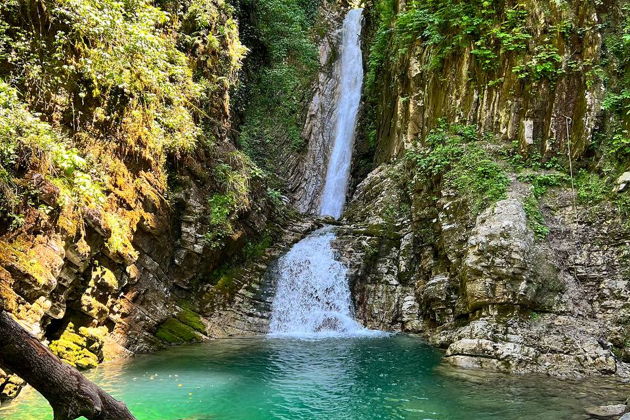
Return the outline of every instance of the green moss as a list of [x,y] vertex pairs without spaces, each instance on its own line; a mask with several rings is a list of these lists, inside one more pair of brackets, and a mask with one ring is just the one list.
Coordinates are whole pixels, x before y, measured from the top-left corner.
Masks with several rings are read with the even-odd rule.
[[544,239],[550,234],[549,228],[545,224],[544,217],[540,209],[540,205],[535,195],[531,195],[525,199],[523,203],[523,207],[527,217],[528,224],[537,239]]
[[[138,258],[131,241],[140,220],[151,229],[169,194],[166,184],[168,165],[197,148],[203,148],[203,170],[222,159],[232,162],[231,148],[197,140],[223,137],[229,114],[229,90],[235,86],[246,48],[241,44],[233,7],[222,0],[117,1],[113,0],[42,0],[39,11],[34,17],[31,7],[20,1],[0,2],[0,90],[0,229],[27,230],[25,224],[53,222],[61,233],[72,238],[84,234],[83,215],[87,209],[103,224],[102,230],[109,233],[105,245],[114,260],[129,262]],[[25,174],[41,175],[60,190],[55,203],[40,203],[41,197]],[[40,209],[43,221],[25,217],[33,207]],[[247,204],[247,190],[244,197],[235,194],[238,202]],[[247,169],[239,167],[233,172],[247,176]]]
[[165,342],[171,344],[181,344],[185,342],[182,338],[172,333],[168,330],[164,329],[161,329],[156,332],[155,336]]
[[96,266],[92,272],[91,277],[91,285],[102,285],[104,289],[109,291],[113,291],[117,290],[119,285],[116,277],[114,273],[110,270],[105,267],[99,266]]
[[189,309],[184,309],[178,313],[176,317],[179,321],[195,330],[205,334],[205,326],[201,319],[201,316],[197,313]]
[[204,337],[192,327],[175,318],[169,318],[158,327],[155,336],[168,343],[173,344],[199,341]]
[[46,266],[44,256],[37,253],[32,247],[33,245],[21,240],[18,240],[12,243],[0,241],[0,265],[5,266],[15,266],[16,268],[32,278],[38,285],[43,286],[53,283],[55,280],[50,268]]
[[80,297],[81,311],[88,315],[94,319],[103,321],[108,316],[109,312],[109,308],[103,303],[102,303],[93,296],[88,294],[85,294]]
[[235,276],[238,271],[237,268],[233,270],[229,270],[223,273],[218,279],[215,285],[215,290],[222,294],[228,294],[234,291],[235,285],[235,281],[234,283]]

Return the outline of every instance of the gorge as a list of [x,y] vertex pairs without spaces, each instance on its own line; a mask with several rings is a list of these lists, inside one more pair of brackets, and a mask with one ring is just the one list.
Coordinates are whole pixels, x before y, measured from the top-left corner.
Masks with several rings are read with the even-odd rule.
[[[0,306],[60,358],[124,401],[138,419],[273,418],[625,418],[630,390],[630,131],[629,108],[630,7],[623,1],[580,2],[535,0],[470,2],[457,0],[344,2],[283,0],[160,0],[13,0],[0,5]],[[49,418],[49,405],[9,369],[0,365],[0,419]]]

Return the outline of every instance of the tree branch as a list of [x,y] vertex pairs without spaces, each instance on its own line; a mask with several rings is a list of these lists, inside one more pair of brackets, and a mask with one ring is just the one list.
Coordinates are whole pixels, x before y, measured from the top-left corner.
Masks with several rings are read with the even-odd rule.
[[122,402],[116,400],[92,382],[86,378],[75,368],[61,361],[46,347],[24,329],[5,311],[0,309],[0,366],[10,370],[22,378],[44,396],[53,408],[54,420],[71,420],[83,416],[90,420],[136,420]]

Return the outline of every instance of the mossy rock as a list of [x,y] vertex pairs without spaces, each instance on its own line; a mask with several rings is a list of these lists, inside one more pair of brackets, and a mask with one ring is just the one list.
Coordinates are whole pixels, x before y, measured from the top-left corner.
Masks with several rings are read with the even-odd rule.
[[[82,369],[89,369],[95,367],[99,364],[99,356],[88,349],[88,340],[81,335],[75,332],[73,324],[70,323],[59,339],[51,342],[49,346],[50,350],[61,359],[73,366]],[[91,346],[94,351],[98,349]]]
[[109,314],[109,308],[104,304],[100,302],[95,298],[90,295],[86,294],[81,296],[80,302],[81,304],[81,311],[92,318],[101,321],[106,319]]
[[184,309],[176,315],[177,320],[199,332],[205,334],[206,329],[204,324],[202,321],[201,316],[197,313],[188,309]]
[[155,336],[158,338],[170,344],[187,343],[200,341],[205,337],[192,327],[182,322],[176,318],[170,318],[158,327]]
[[91,284],[98,286],[105,290],[110,291],[114,291],[118,290],[119,286],[118,280],[115,275],[112,271],[105,267],[96,266],[92,272],[91,277]]

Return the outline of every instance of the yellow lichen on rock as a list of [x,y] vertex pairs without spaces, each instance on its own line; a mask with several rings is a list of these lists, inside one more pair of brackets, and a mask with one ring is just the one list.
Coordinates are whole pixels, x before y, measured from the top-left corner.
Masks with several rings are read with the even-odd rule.
[[84,329],[80,329],[78,334],[74,329],[74,325],[70,323],[59,338],[51,342],[49,346],[50,350],[61,359],[71,365],[81,369],[88,369],[97,366],[99,362],[99,357],[93,352],[88,349],[89,348],[98,352],[102,346],[101,330],[95,331]]

